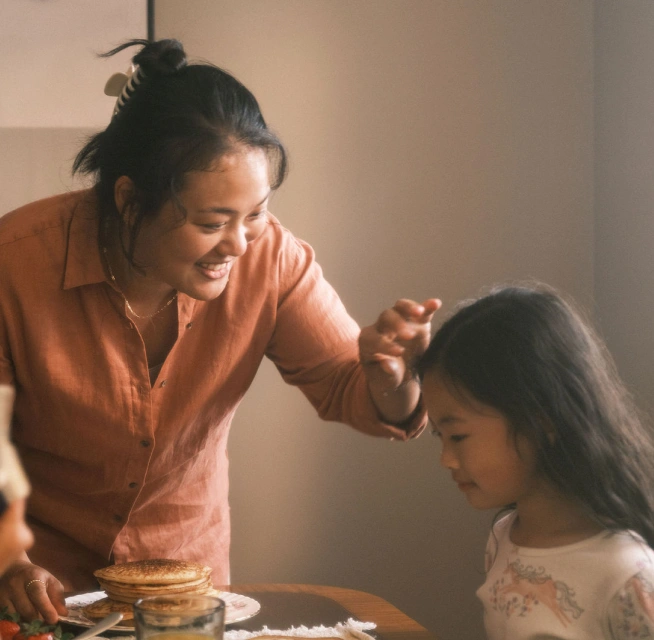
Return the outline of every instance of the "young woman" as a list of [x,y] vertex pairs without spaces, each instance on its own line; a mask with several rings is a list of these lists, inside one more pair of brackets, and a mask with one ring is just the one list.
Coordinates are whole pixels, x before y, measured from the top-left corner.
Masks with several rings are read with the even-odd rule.
[[509,512],[497,518],[488,542],[486,581],[477,593],[484,606],[486,629],[490,640],[638,638],[654,636],[654,450],[650,430],[641,423],[603,348],[575,311],[555,293],[544,288],[505,288],[464,306],[439,329],[418,365],[430,421],[442,444],[441,461],[471,505],[478,509],[505,509]]
[[90,140],[75,160],[75,170],[95,176],[95,188],[33,203],[0,218],[0,380],[17,386],[13,436],[33,486],[28,513],[36,541],[31,553],[9,569],[0,583],[0,604],[51,621],[64,612],[63,590],[95,589],[92,571],[113,562],[162,557],[200,561],[212,567],[214,585],[229,583],[229,520],[226,442],[232,417],[265,355],[271,359],[287,382],[298,386],[324,419],[343,422],[372,435],[405,440],[418,434],[426,423],[418,384],[407,365],[428,343],[431,316],[440,304],[434,298],[419,304],[404,299],[382,314],[374,325],[360,331],[322,275],[309,245],[295,238],[267,211],[270,198],[286,175],[286,153],[279,139],[268,129],[253,95],[231,75],[209,64],[189,64],[180,42],[168,40],[151,43],[137,40],[133,75],[109,79],[109,92],[120,94],[109,126]]

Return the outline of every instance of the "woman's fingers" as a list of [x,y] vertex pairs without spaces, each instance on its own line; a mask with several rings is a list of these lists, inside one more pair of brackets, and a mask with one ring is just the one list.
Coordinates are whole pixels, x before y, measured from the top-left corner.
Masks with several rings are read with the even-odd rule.
[[383,311],[374,324],[362,329],[359,338],[360,360],[366,371],[369,383],[389,388],[396,388],[406,380],[415,361],[425,350],[429,342],[431,327],[431,320],[434,314],[441,306],[441,301],[433,297],[420,303],[407,299],[400,299],[390,308]]
[[[431,320],[434,314],[441,306],[441,301],[433,297],[420,303],[407,299],[399,299],[393,307],[385,310],[380,314],[375,324],[362,329],[359,341],[360,346],[361,360],[363,364],[373,363],[382,364],[389,358],[414,357],[425,349],[429,340],[431,325]],[[408,347],[410,352],[406,354]]]
[[48,596],[59,617],[68,615],[68,610],[65,601],[64,589],[62,583],[55,579],[52,586],[48,585]]
[[49,624],[55,624],[61,615],[66,615],[67,611],[64,600],[63,591],[63,586],[54,576],[50,575],[48,579],[44,581],[35,582],[26,592],[32,604],[42,618]]
[[10,611],[15,610],[23,619],[30,620],[41,618],[48,624],[54,624],[58,621],[59,616],[67,613],[63,593],[63,586],[56,578],[40,567],[27,562],[10,569],[3,577],[0,587],[0,601],[7,606]]
[[387,334],[380,333],[374,325],[361,330],[359,341],[360,359],[363,364],[380,364],[384,359],[391,358],[401,357],[404,352],[404,347],[395,341],[395,339]]
[[45,594],[45,583],[41,581],[37,582],[33,579],[28,581],[21,585],[16,585],[12,590],[11,598],[15,609],[24,620],[31,620],[44,617],[40,615],[39,611],[33,603],[28,591],[33,590],[42,589]]
[[423,308],[425,312],[422,316],[430,322],[434,314],[434,313],[440,309],[442,305],[442,301],[437,298],[430,298],[422,302]]
[[429,331],[429,325],[434,314],[441,306],[441,301],[435,298],[430,298],[421,303],[406,299],[399,299],[393,307],[382,312],[375,325],[378,332],[385,335],[394,340],[407,341],[413,339],[416,335],[424,333],[425,328]]

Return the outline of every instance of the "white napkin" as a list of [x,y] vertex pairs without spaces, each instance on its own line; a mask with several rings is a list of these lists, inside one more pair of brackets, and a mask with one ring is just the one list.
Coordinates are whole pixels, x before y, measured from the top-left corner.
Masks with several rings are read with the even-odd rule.
[[[272,630],[265,626],[260,631],[252,632],[241,630],[230,630],[224,632],[224,640],[250,640],[263,637],[305,638],[339,638],[343,640],[376,640],[371,636],[363,631],[376,628],[376,623],[362,622],[350,618],[346,623],[339,623],[334,627],[319,626],[310,628],[303,626],[295,627],[285,630]],[[137,640],[134,635],[121,635],[112,639],[102,636],[97,636],[96,640]]]
[[256,638],[270,636],[276,636],[300,638],[339,638],[345,640],[375,640],[369,635],[363,631],[376,628],[376,623],[366,622],[362,622],[352,619],[348,619],[347,623],[339,623],[334,627],[328,627],[320,626],[308,628],[304,626],[296,627],[292,627],[286,630],[272,630],[264,626],[262,630],[255,632],[251,632],[240,630],[234,630],[226,631],[224,635],[224,640],[250,640]]

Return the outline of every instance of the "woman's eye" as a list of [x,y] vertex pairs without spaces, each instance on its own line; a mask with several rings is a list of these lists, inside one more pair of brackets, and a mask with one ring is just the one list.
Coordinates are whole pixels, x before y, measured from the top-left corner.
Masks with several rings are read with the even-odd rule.
[[264,211],[253,212],[250,216],[251,219],[259,219],[263,217],[267,214],[267,210],[262,210]]
[[455,443],[457,443],[462,441],[468,436],[464,435],[462,435],[456,434],[458,435],[454,435],[450,436],[450,440]]
[[431,435],[436,438],[441,439],[441,434],[438,430],[434,429],[431,430]]

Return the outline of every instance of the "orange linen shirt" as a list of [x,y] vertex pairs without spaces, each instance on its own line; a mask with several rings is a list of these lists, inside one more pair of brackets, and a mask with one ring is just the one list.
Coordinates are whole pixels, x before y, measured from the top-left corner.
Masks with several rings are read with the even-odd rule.
[[107,564],[154,557],[189,559],[213,566],[215,585],[229,580],[229,527],[227,438],[233,414],[252,381],[264,355],[272,360],[287,382],[298,386],[325,420],[344,422],[368,434],[406,439],[423,428],[427,417],[422,411],[405,431],[380,422],[358,361],[358,328],[323,275],[309,246],[294,237],[271,216],[265,231],[234,264],[226,290],[216,299],[206,303],[178,294],[178,337],[154,383],[150,382],[144,342],[126,314],[124,300],[109,282],[99,254],[96,200],[92,191],[77,191],[33,203],[0,218],[0,382],[17,386],[12,432],[33,488],[27,511],[36,541],[29,558],[58,577],[68,591],[95,588],[92,571]]

